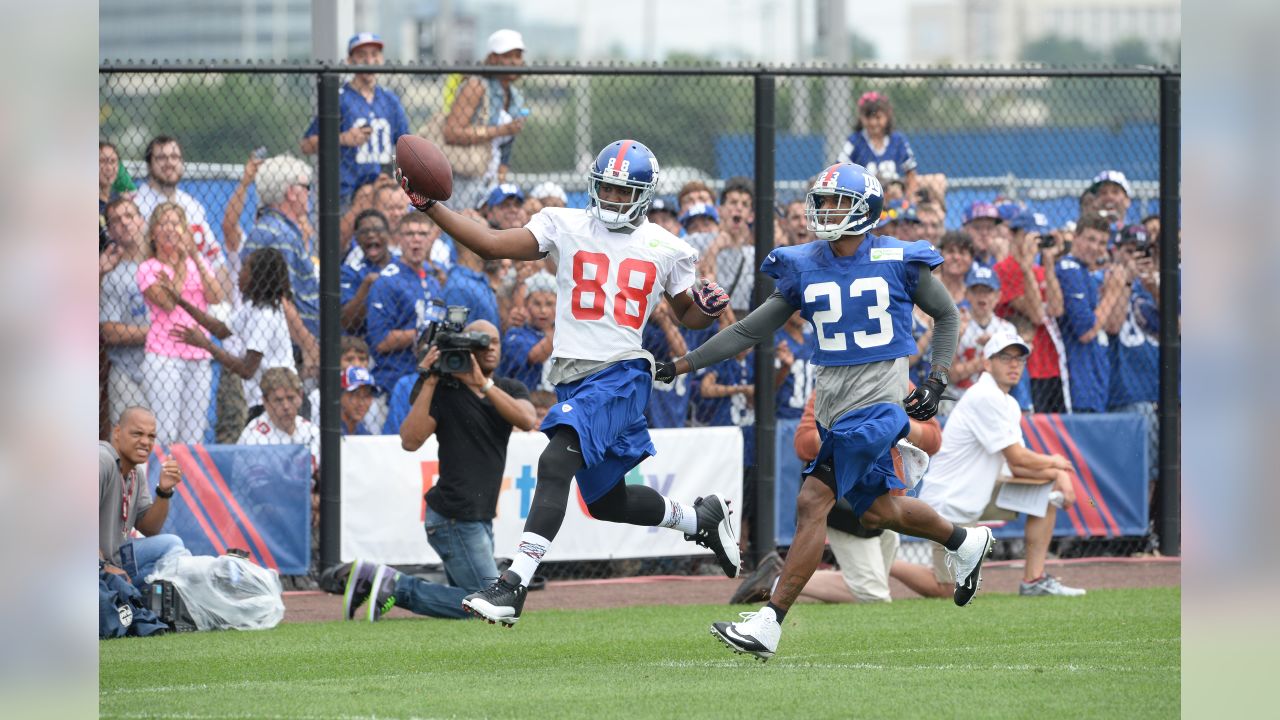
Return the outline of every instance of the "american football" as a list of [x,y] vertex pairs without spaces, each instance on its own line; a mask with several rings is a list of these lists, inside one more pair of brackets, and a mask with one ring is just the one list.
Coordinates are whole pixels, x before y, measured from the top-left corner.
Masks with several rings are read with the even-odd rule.
[[453,186],[453,173],[449,162],[438,146],[426,139],[418,136],[405,134],[397,138],[395,159],[396,165],[415,191],[437,201],[445,201],[451,197]]

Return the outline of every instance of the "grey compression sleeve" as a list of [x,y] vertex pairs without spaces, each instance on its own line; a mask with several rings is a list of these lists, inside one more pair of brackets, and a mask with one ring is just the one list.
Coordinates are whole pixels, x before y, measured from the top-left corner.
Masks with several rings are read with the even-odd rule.
[[951,369],[958,340],[959,314],[947,289],[931,272],[927,265],[921,263],[918,283],[912,299],[915,303],[935,320],[932,342],[932,365]]
[[691,366],[691,370],[708,367],[723,360],[733,357],[742,351],[763,342],[772,340],[774,331],[781,327],[796,310],[775,290],[762,305],[745,317],[717,334],[685,357]]

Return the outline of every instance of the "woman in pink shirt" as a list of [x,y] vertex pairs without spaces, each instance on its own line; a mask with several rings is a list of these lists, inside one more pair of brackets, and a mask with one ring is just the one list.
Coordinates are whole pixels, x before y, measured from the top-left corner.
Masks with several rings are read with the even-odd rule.
[[148,258],[138,268],[136,278],[153,319],[146,340],[143,366],[144,386],[148,401],[157,419],[158,441],[165,443],[198,443],[204,440],[211,395],[212,372],[209,351],[177,341],[172,334],[173,329],[198,325],[192,317],[174,301],[164,286],[202,310],[222,300],[222,292],[202,254],[197,251],[184,210],[175,203],[161,203],[152,213],[148,230]]

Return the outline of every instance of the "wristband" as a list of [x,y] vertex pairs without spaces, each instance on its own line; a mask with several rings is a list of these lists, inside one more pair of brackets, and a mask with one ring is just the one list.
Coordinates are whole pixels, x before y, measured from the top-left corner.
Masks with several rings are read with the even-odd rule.
[[494,380],[491,378],[480,388],[481,394],[486,395],[493,388],[495,384]]
[[154,493],[158,498],[169,499],[173,497],[176,492],[172,489],[166,491],[161,488],[158,485]]

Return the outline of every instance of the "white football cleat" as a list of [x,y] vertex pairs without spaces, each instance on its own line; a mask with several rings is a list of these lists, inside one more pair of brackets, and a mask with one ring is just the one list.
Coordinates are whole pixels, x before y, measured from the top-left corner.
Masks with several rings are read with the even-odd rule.
[[955,553],[948,550],[945,560],[948,567],[952,570],[955,583],[953,598],[956,605],[962,607],[968,604],[981,585],[981,567],[986,556],[990,553],[994,543],[992,531],[987,527],[968,528],[966,539]]
[[737,654],[751,654],[762,661],[766,661],[774,656],[779,642],[781,629],[773,610],[767,606],[756,612],[744,612],[739,614],[743,621],[734,623],[722,622],[713,623],[710,632]]

